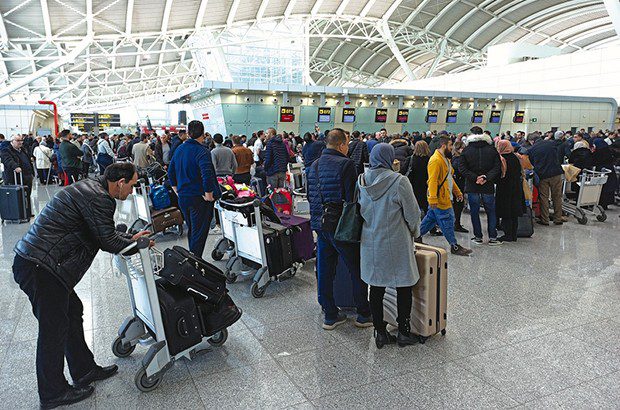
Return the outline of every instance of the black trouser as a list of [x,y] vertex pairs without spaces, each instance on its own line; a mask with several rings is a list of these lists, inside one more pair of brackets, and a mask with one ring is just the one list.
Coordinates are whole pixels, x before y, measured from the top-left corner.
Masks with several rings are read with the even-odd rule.
[[48,168],[37,168],[37,174],[39,178],[40,183],[42,184],[46,184],[49,170]]
[[245,184],[249,186],[251,180],[251,176],[250,172],[246,172],[248,173],[236,174],[233,177],[234,182],[240,184]]
[[87,162],[82,162],[82,172],[81,172],[84,177],[87,178],[89,174],[91,163]]
[[[370,307],[373,319],[373,325],[376,330],[385,330],[386,324],[383,319],[383,300],[385,291],[385,287],[370,286]],[[397,309],[398,313],[397,322],[400,329],[404,328],[404,323],[410,319],[412,304],[412,286],[410,287],[402,287],[396,288],[397,292]]]
[[64,170],[66,174],[68,182],[67,185],[71,185],[73,183],[78,181],[81,172],[81,168],[65,167]]
[[517,241],[518,218],[518,217],[503,217],[502,222],[505,238],[512,241]]
[[453,208],[455,215],[455,226],[462,226],[461,223],[461,218],[462,212],[464,208],[464,200],[462,201],[453,201]]
[[63,394],[69,386],[63,372],[65,358],[66,358],[71,376],[74,381],[84,376],[96,366],[93,355],[85,341],[83,325],[83,304],[73,289],[68,289],[52,274],[38,265],[17,255],[14,260],[13,269],[14,279],[28,296],[31,303],[33,312],[39,323],[36,359],[36,366],[39,396],[41,400],[48,400]]

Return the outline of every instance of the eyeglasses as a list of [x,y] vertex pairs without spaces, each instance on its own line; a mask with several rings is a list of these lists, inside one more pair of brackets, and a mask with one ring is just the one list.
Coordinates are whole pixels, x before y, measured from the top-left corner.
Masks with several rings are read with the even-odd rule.
[[24,142],[24,139],[15,139],[12,141],[19,142]]

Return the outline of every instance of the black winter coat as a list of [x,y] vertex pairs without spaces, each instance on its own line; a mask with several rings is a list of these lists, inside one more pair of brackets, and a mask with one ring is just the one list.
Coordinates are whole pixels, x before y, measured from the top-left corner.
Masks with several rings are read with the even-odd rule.
[[609,193],[613,194],[617,190],[618,186],[618,180],[615,172],[614,172],[614,162],[615,160],[611,150],[607,147],[599,150],[598,147],[593,154],[593,164],[596,171],[603,171],[603,169],[613,171],[607,174],[608,178],[602,189],[602,193]]
[[583,147],[572,151],[569,158],[569,163],[580,169],[592,169],[593,165],[593,160],[591,151],[587,148]]
[[106,179],[102,176],[92,179],[81,180],[59,191],[40,213],[26,234],[15,246],[14,250],[18,255],[39,265],[52,274],[70,291],[81,279],[92,263],[99,249],[112,253],[117,253],[132,243],[131,235],[116,231],[114,220],[116,201],[108,194]]
[[368,147],[366,143],[360,139],[355,139],[350,142],[349,146],[348,157],[354,161],[358,175],[364,173],[364,164],[369,162],[369,156]]
[[[414,156],[412,155],[402,164],[400,172],[407,176],[413,188],[414,194],[420,208],[426,212],[428,211],[428,202],[427,198],[428,184],[428,164],[430,157],[424,156]],[[410,172],[409,173],[410,167],[412,167]]]
[[520,162],[516,155],[512,154],[503,154],[507,164],[507,168],[506,175],[497,181],[496,202],[496,216],[503,218],[512,218],[522,216],[525,211],[525,199],[523,190],[522,173]]
[[553,141],[544,140],[540,140],[528,149],[527,154],[534,168],[535,172],[541,180],[553,177],[564,173],[560,163],[558,161],[558,156],[556,147]]
[[[465,185],[464,189],[466,193],[494,194],[494,185],[501,176],[501,162],[497,151],[490,137],[486,135],[473,135],[468,138],[468,146],[463,150],[459,164],[459,172],[465,179]],[[486,184],[480,185],[476,184],[477,177],[482,175],[486,175]]]
[[4,166],[3,179],[5,184],[15,184],[14,177],[14,170],[21,167],[23,182],[26,183],[33,178],[34,173],[29,154],[23,148],[19,150],[14,149],[13,146],[9,143],[4,145],[0,152],[1,161]]
[[413,151],[412,147],[408,145],[407,141],[403,139],[398,139],[391,142],[391,144],[395,151],[395,159],[402,163],[409,157],[413,155]]

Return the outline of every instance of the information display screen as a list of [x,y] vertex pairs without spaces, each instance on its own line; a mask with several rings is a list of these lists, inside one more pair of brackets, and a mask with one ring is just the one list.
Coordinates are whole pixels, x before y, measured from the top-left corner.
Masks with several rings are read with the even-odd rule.
[[446,118],[446,122],[449,123],[456,123],[457,121],[457,117],[458,111],[456,110],[448,110],[447,113]]
[[71,125],[78,128],[79,132],[90,132],[95,126],[95,114],[75,113],[70,114]]
[[492,123],[500,123],[501,117],[501,111],[492,111],[491,114],[489,122]]
[[280,110],[280,122],[294,122],[295,118],[294,112],[294,108],[292,107],[281,107]]
[[399,123],[406,123],[408,122],[409,110],[407,109],[400,109],[397,111],[397,115],[396,122]]
[[472,123],[477,124],[482,123],[483,119],[484,111],[482,110],[475,110],[472,117]]
[[426,118],[426,122],[429,123],[435,123],[437,122],[438,114],[438,110],[428,110],[427,113]]
[[342,122],[345,123],[354,123],[356,119],[355,108],[344,108],[343,111],[342,118]]
[[331,108],[325,107],[320,107],[318,111],[318,117],[317,121],[320,123],[327,123],[331,122]]
[[380,123],[386,123],[387,121],[388,110],[387,109],[379,108],[377,110],[376,108],[375,118],[375,122]]
[[103,114],[97,113],[96,118],[97,122],[96,123],[99,128],[102,129],[113,127],[121,127],[120,114]]
[[513,122],[516,123],[523,123],[524,121],[524,119],[525,111],[515,111],[515,114],[513,118]]

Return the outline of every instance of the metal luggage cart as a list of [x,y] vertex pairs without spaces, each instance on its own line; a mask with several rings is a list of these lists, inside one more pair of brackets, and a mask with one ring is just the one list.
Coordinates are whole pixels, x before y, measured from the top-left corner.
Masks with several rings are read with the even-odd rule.
[[587,169],[583,169],[580,175],[578,183],[580,188],[575,204],[566,198],[568,193],[574,193],[571,189],[571,183],[564,178],[563,185],[563,201],[562,208],[565,213],[574,216],[577,220],[579,224],[585,225],[588,221],[587,214],[594,216],[599,222],[603,222],[608,218],[602,206],[598,205],[603,186],[607,181],[610,170],[598,171],[594,171]]
[[[220,212],[222,230],[224,237],[223,239],[232,241],[232,255],[226,265],[225,273],[228,283],[233,283],[241,276],[245,277],[252,276],[251,295],[256,298],[261,298],[271,282],[282,281],[294,277],[301,264],[293,263],[291,267],[277,275],[271,275],[269,271],[264,239],[260,206],[260,201],[256,198],[252,203],[236,204],[219,200],[216,206]],[[252,210],[244,214],[241,209]],[[222,207],[222,202],[226,207]]]
[[[233,216],[229,214],[227,219],[225,212],[228,211],[221,207],[220,201],[217,201],[215,205],[215,210],[218,212],[222,237],[216,244],[216,245],[212,251],[211,256],[213,260],[218,261],[222,260],[225,255],[230,259],[235,255],[235,243],[234,228],[231,220]],[[235,214],[234,218],[243,218],[244,216]],[[248,220],[247,224],[251,224]]]
[[[152,225],[153,220],[151,211],[149,193],[150,188],[147,184],[139,183],[134,187],[133,196],[134,207],[137,218],[130,227],[129,231],[135,231],[146,228]],[[177,225],[175,233],[179,236],[183,236],[183,224]]]
[[[139,391],[148,392],[156,389],[161,382],[164,374],[173,364],[177,360],[182,358],[193,359],[198,352],[206,349],[210,346],[220,346],[225,343],[229,333],[225,329],[209,337],[203,337],[201,342],[175,355],[171,355],[167,344],[156,286],[155,277],[163,266],[163,253],[155,248],[149,248],[150,239],[143,237],[122,250],[119,254],[114,256],[114,264],[121,273],[126,276],[129,291],[132,310],[132,316],[128,317],[120,327],[117,336],[112,345],[112,351],[115,356],[122,358],[127,357],[132,354],[138,344],[150,347],[143,359],[141,368],[136,372],[134,380]],[[137,248],[138,252],[132,255],[128,255]]]

